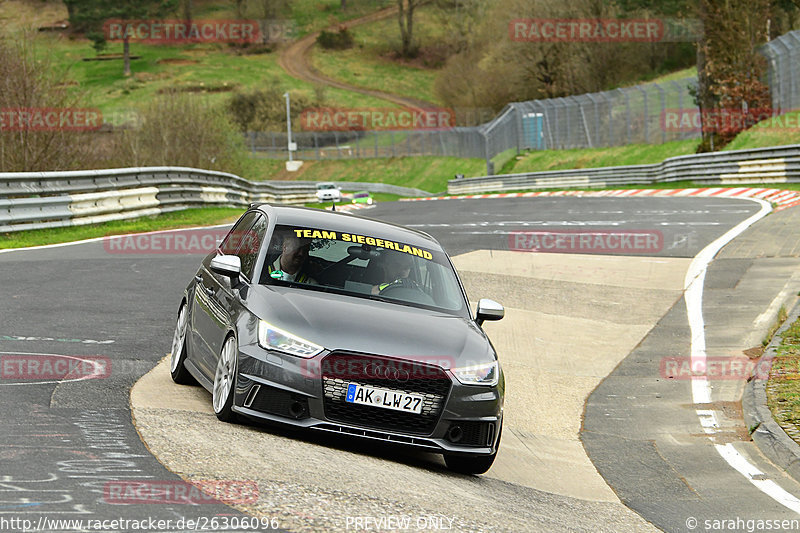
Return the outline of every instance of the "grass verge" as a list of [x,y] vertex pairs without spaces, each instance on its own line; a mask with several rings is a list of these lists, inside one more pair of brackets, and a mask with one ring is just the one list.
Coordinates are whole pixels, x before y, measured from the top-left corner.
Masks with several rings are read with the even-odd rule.
[[31,230],[0,234],[0,249],[17,248],[69,242],[114,235],[145,232],[197,226],[207,226],[234,222],[244,211],[240,208],[212,207],[195,208],[148,217],[143,217],[129,220],[113,221],[100,224],[36,230]]
[[748,149],[795,144],[800,144],[800,129],[798,121],[800,114],[796,110],[760,122],[749,129],[741,133],[730,143],[723,150],[730,150]]
[[504,170],[513,173],[615,166],[651,164],[659,163],[668,158],[683,155],[693,154],[698,144],[698,140],[687,140],[685,141],[675,141],[659,145],[635,144],[624,146],[584,149],[531,151],[516,157],[516,162],[512,165],[505,165]]
[[[161,92],[171,89],[188,92],[204,98],[208,105],[219,105],[228,101],[235,90],[249,90],[277,80],[282,88],[299,90],[314,99],[314,85],[290,77],[277,65],[277,52],[253,55],[237,55],[229,48],[219,43],[179,45],[154,45],[135,43],[131,45],[132,53],[140,58],[131,61],[132,77],[123,76],[122,61],[83,61],[83,57],[94,57],[95,53],[88,40],[80,39],[71,40],[61,35],[44,35],[37,38],[41,54],[48,54],[70,88],[80,94],[89,106],[98,108],[114,123],[116,114],[124,117],[134,108],[150,101]],[[383,100],[335,88],[325,88],[325,101],[327,105],[345,107],[385,105]],[[118,47],[115,43],[109,46],[109,52],[116,52]]]
[[[434,83],[442,62],[422,55],[414,61],[397,61],[395,52],[401,48],[396,16],[385,19],[351,29],[354,40],[354,47],[344,50],[325,50],[318,46],[313,47],[312,64],[325,75],[355,86],[382,91],[403,96],[420,99],[436,104],[440,104],[439,99],[434,90]],[[414,26],[414,35],[417,42],[432,43],[443,36],[444,29],[437,17],[436,7],[423,5],[419,10]]]
[[773,361],[768,382],[766,388],[767,404],[774,418],[778,423],[795,441],[800,442],[800,378],[800,318],[781,334],[781,342],[777,349],[777,353]]
[[467,177],[485,176],[485,160],[476,158],[466,159],[451,157],[404,157],[383,159],[351,159],[312,161],[306,161],[297,172],[286,172],[284,160],[260,159],[252,158],[248,163],[246,178],[257,180],[343,181],[366,182],[377,182],[420,189],[431,192],[439,192],[447,190],[447,181],[454,178],[455,174],[463,174]]

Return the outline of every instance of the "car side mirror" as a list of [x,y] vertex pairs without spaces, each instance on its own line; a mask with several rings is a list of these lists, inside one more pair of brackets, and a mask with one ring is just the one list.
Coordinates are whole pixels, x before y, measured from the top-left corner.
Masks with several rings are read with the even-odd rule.
[[502,319],[504,316],[504,307],[500,304],[490,299],[483,298],[479,300],[477,307],[476,320],[477,323],[480,327],[484,321],[496,321]]
[[211,260],[210,269],[216,273],[231,278],[231,286],[234,286],[238,284],[238,280],[241,273],[241,261],[239,257],[234,255],[218,255]]

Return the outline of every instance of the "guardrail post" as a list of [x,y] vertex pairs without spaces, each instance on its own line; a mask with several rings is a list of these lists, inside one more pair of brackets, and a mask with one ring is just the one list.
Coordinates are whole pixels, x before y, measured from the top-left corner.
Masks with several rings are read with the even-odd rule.
[[657,83],[656,86],[660,92],[660,96],[661,110],[658,120],[659,127],[661,131],[662,144],[666,142],[666,129],[665,125],[666,113],[666,91],[661,85]]
[[486,162],[487,174],[490,176],[494,174],[494,169],[491,160],[489,146],[489,141],[487,133],[483,133],[484,142],[485,158]]
[[645,144],[649,144],[649,132],[648,121],[649,117],[648,110],[648,96],[646,91],[640,84],[635,87],[642,93],[643,97],[643,116],[644,140]]

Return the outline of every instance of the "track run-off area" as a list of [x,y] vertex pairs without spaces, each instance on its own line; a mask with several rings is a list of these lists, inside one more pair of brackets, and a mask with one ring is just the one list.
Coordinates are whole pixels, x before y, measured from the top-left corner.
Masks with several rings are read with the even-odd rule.
[[[735,531],[725,520],[800,521],[800,486],[766,460],[750,439],[739,404],[747,373],[731,365],[760,344],[782,305],[791,309],[800,290],[800,208],[772,212],[768,202],[735,198],[531,197],[384,203],[356,214],[425,230],[439,240],[452,257],[472,302],[486,296],[506,305],[505,319],[484,325],[503,364],[507,384],[503,439],[495,466],[483,477],[449,473],[440,456],[338,437],[275,427],[223,424],[212,414],[210,395],[200,387],[173,385],[164,358],[170,348],[180,294],[204,255],[113,245],[107,240],[0,253],[0,281],[4,296],[0,336],[2,416],[0,420],[0,519],[147,519],[177,520],[243,519],[253,515],[289,531],[404,530],[501,531]],[[218,498],[187,502],[167,498],[146,503],[119,498],[119,483],[180,484],[184,479],[208,486],[249,488],[247,496],[216,490]],[[65,358],[92,370],[56,378],[15,373],[13,364],[26,358],[54,365]],[[728,371],[702,380],[687,371],[700,363]]]

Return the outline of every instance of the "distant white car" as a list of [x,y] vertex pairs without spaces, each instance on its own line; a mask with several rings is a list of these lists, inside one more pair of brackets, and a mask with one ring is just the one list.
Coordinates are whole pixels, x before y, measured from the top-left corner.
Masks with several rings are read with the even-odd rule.
[[317,186],[316,196],[320,202],[329,201],[341,201],[341,190],[332,182],[319,182]]

